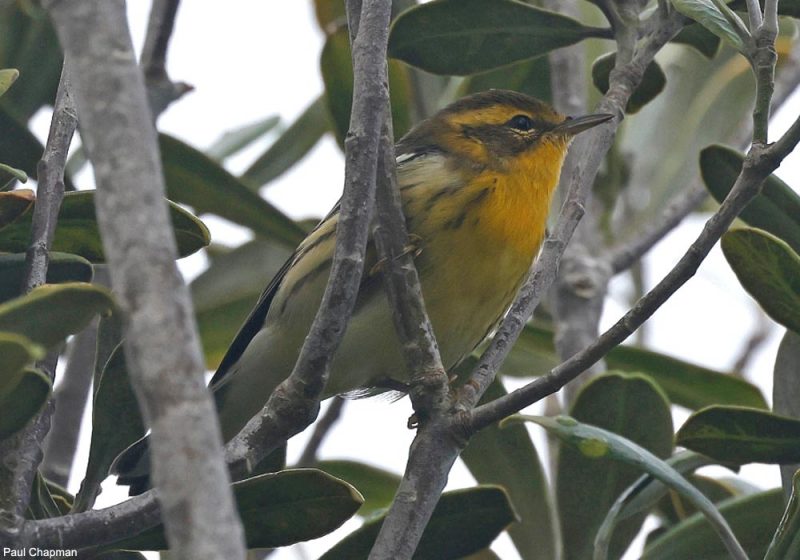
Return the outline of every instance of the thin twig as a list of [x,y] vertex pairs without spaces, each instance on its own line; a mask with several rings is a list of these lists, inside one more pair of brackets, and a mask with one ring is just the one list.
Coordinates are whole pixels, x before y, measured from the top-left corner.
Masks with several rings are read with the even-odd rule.
[[316,423],[312,434],[297,463],[297,467],[313,467],[318,462],[317,455],[323,441],[339,418],[347,401],[339,396],[332,398],[326,411],[323,415]]
[[59,0],[46,3],[73,74],[74,93],[87,150],[94,165],[97,184],[96,209],[112,283],[125,319],[125,350],[131,376],[145,418],[152,431],[153,479],[159,492],[168,541],[177,558],[244,558],[244,537],[233,500],[222,451],[222,439],[211,398],[204,384],[204,367],[189,294],[176,265],[177,249],[164,198],[164,183],[154,128],[151,121],[143,78],[134,56],[122,0]]
[[313,422],[319,410],[319,401],[328,378],[331,360],[343,337],[355,303],[363,268],[364,257],[374,200],[379,138],[388,101],[388,90],[384,81],[386,53],[391,4],[388,0],[373,0],[363,12],[359,31],[353,43],[354,77],[355,86],[349,133],[345,142],[345,185],[337,227],[336,244],[329,281],[321,304],[292,373],[272,394],[260,415],[254,417],[227,447],[229,463],[238,458],[232,470],[236,475],[247,471],[281,443]]
[[144,74],[150,108],[154,119],[159,115],[172,103],[194,88],[183,82],[173,82],[169,77],[166,70],[166,59],[170,40],[174,29],[174,25],[180,0],[153,0],[149,17],[146,36],[140,59],[140,65]]
[[[69,89],[69,71],[65,62],[62,70],[47,142],[37,168],[38,190],[32,221],[31,241],[26,254],[26,265],[22,291],[27,292],[46,282],[50,249],[64,192],[64,170],[68,149],[77,124],[75,111]],[[4,512],[0,525],[10,530],[21,522],[29,503],[32,482],[43,455],[41,445],[50,427],[53,409],[52,400],[28,425],[13,436],[0,443],[0,456],[11,459],[0,461],[0,511]],[[58,356],[57,352],[53,352],[44,360],[37,365],[53,380]]]
[[669,232],[682,222],[685,217],[699,206],[708,196],[708,192],[700,182],[695,182],[685,191],[674,197],[658,218],[651,226],[631,237],[629,241],[614,248],[608,258],[612,273],[616,274],[626,270],[636,262],[645,254]]

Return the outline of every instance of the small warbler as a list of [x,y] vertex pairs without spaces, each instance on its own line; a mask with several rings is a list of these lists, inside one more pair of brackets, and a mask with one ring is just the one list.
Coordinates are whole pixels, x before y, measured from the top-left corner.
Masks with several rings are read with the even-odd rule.
[[[510,305],[543,241],[551,198],[557,184],[565,155],[573,135],[612,119],[612,115],[597,114],[573,118],[563,116],[541,101],[513,91],[492,90],[462,98],[419,124],[397,143],[397,174],[408,230],[414,242],[415,256],[425,303],[446,369],[454,367],[492,331]],[[263,406],[275,387],[291,373],[306,335],[319,306],[329,275],[339,214],[337,208],[311,232],[271,282],[230,347],[211,383],[225,440],[231,439]],[[363,276],[352,320],[333,360],[325,397],[361,389],[400,389],[408,378],[381,279],[375,248],[370,242],[366,255]],[[132,484],[132,493],[141,489],[136,478],[147,472],[140,443],[130,448],[115,464],[122,484]]]

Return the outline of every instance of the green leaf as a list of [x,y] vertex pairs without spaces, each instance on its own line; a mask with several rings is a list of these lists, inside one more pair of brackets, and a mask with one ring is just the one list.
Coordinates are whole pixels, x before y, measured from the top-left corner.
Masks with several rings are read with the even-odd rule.
[[101,314],[110,311],[114,305],[111,293],[104,288],[95,285],[83,283],[67,283],[56,285],[44,285],[34,289],[24,296],[16,298],[0,305],[0,331],[6,331],[25,336],[33,342],[49,349],[59,344],[68,336],[84,329],[96,314]]
[[[495,484],[506,489],[515,504],[519,520],[509,526],[508,531],[523,560],[551,560],[558,557],[559,539],[555,508],[543,467],[536,450],[524,426],[511,426],[505,429],[493,425],[476,433],[460,456],[479,484]],[[499,380],[495,379],[481,400],[487,402],[507,394]]]
[[[611,369],[645,373],[654,380],[667,394],[671,402],[695,410],[712,404],[731,404],[767,409],[766,401],[757,387],[739,378],[702,367],[662,354],[632,346],[620,346],[613,349],[606,357],[606,363]],[[559,363],[553,342],[554,333],[548,328],[538,325],[527,325],[501,370],[504,375],[543,375]]]
[[[25,124],[44,104],[50,104],[54,101],[62,67],[62,57],[58,40],[45,10],[30,2],[5,2],[0,5],[0,68],[17,68],[20,76],[11,90],[0,99],[0,112],[6,110],[20,122]],[[5,157],[6,151],[0,150]],[[0,130],[5,130],[1,125]]]
[[174,138],[161,134],[160,144],[168,195],[171,199],[190,205],[199,213],[211,213],[251,229],[258,235],[280,241],[293,248],[304,238],[304,232],[298,225],[231,174],[216,162],[201,152]]
[[[414,555],[414,560],[455,560],[486,548],[508,524],[515,520],[515,513],[504,490],[498,487],[482,486],[444,493],[441,497],[422,536]],[[346,537],[323,555],[319,560],[353,560],[366,559],[386,516],[381,517],[367,522],[360,528]]]
[[0,191],[6,190],[17,180],[22,183],[26,183],[28,178],[27,174],[23,171],[2,163],[0,163]]
[[139,409],[137,400],[130,383],[122,343],[112,353],[104,367],[95,391],[92,412],[92,431],[89,458],[85,476],[75,500],[73,511],[80,512],[90,509],[100,491],[100,485],[108,475],[110,467],[116,456],[144,435],[146,430]]
[[800,256],[783,240],[762,230],[750,228],[742,228],[727,232],[722,238],[721,245],[725,257],[742,285],[771,318],[797,333],[800,333]]
[[45,349],[39,345],[35,344],[25,337],[14,333],[0,331],[0,354],[3,358],[0,362],[0,399],[12,392],[23,376],[24,367],[44,357],[46,353]]
[[190,285],[200,334],[208,368],[216,369],[231,342],[266,286],[293,252],[285,246],[270,240],[256,239],[214,259],[208,269],[198,276]]
[[52,389],[52,384],[48,376],[36,369],[25,369],[20,380],[10,392],[0,399],[0,442],[20,430],[40,411],[51,395]]
[[[798,366],[800,362],[800,335],[788,330],[782,339],[776,355],[773,373],[773,412],[784,416],[800,419],[800,370]],[[795,472],[800,466],[796,464],[781,465],[781,477],[784,489],[787,495],[790,493]]]
[[[364,501],[352,486],[321,471],[313,469],[295,469],[253,477],[233,484],[233,492],[244,528],[248,548],[274,548],[320,537],[333,531],[353,515]],[[164,535],[163,526],[159,525],[132,537],[113,543],[108,547],[134,550],[166,550],[167,546]]]
[[712,0],[672,0],[673,5],[677,11],[699,23],[709,31],[727,42],[741,53],[746,53],[748,48],[747,41],[750,37],[747,27],[736,14],[722,3],[721,6]]
[[[782,493],[778,488],[757,494],[733,498],[719,504],[718,509],[731,527],[750,558],[763,558],[769,543],[770,537],[779,521],[783,507]],[[647,545],[642,556],[642,560],[718,560],[730,560],[730,554],[723,546],[707,521],[701,514],[695,514],[662,534]]]
[[225,159],[237,153],[272,130],[280,123],[280,116],[271,116],[256,122],[226,132],[204,152],[211,158],[220,161]]
[[[645,449],[626,438],[600,428],[581,423],[571,417],[562,416],[554,419],[545,417],[516,415],[511,417],[506,421],[532,421],[542,426],[565,442],[577,449],[586,457],[597,459],[608,458],[623,462],[647,473],[668,485],[692,502],[703,514],[723,542],[731,557],[737,560],[748,560],[746,555],[732,533],[729,526],[711,502],[666,463]],[[600,545],[595,551],[594,560],[606,558],[606,551]],[[559,468],[559,479],[567,475]],[[591,547],[582,559],[590,557]],[[565,544],[570,544],[565,532]],[[595,488],[603,487],[594,481]]]
[[[0,103],[0,128],[3,132],[0,136],[0,155],[2,163],[18,171],[22,171],[28,176],[35,177],[37,172],[37,165],[42,155],[44,148],[37,138],[22,124],[5,111]],[[11,177],[6,170],[0,177],[4,185],[9,181]],[[65,180],[65,185],[70,183]]]
[[0,70],[0,96],[2,96],[11,86],[16,80],[19,76],[19,71],[14,68],[5,68]]
[[[666,84],[666,76],[657,62],[653,61],[647,67],[641,81],[629,98],[626,108],[626,113],[633,114],[637,112],[645,105],[654,99],[664,88]],[[610,72],[614,69],[616,54],[612,52],[604,55],[594,61],[591,72],[592,80],[597,89],[604,94],[608,91]]]
[[[712,502],[716,504],[741,494],[735,486],[728,484],[722,480],[693,474],[686,476],[688,481]],[[660,518],[667,524],[674,525],[698,511],[690,502],[675,494],[663,496],[656,509]]]
[[[761,193],[744,208],[739,217],[750,225],[767,231],[787,242],[796,253],[800,254],[800,197],[788,186],[774,175],[770,175],[763,184]],[[701,173],[706,186],[716,200],[720,202],[727,196],[741,170],[744,157],[734,150],[720,145],[706,147],[701,153],[700,158]]]
[[780,416],[766,411],[732,406],[710,406],[691,415],[676,434],[676,443],[721,461],[737,464],[744,464],[753,462],[770,463],[800,463],[800,420]]
[[672,40],[673,43],[683,44],[692,47],[705,57],[711,59],[718,52],[721,41],[719,37],[711,33],[704,27],[697,23],[685,26]]
[[[335,134],[340,147],[344,147],[344,140],[349,130],[353,91],[353,74],[349,34],[347,27],[341,27],[333,33],[328,35],[321,53],[320,63],[323,80],[325,85],[327,105],[331,115]],[[408,67],[394,60],[390,60],[388,68],[393,126],[395,137],[400,139],[411,127],[411,103],[412,89]]]
[[36,197],[34,191],[27,189],[21,189],[8,192],[0,192],[0,229],[12,223],[32,208]]
[[389,41],[389,55],[424,70],[437,74],[466,75],[499,67],[510,63],[543,55],[555,49],[571,45],[589,37],[608,37],[608,30],[588,27],[573,19],[514,0],[436,0],[403,12],[392,25]]
[[358,511],[359,515],[367,518],[390,506],[401,480],[399,476],[381,469],[360,462],[345,460],[327,460],[318,462],[318,468],[337,478],[344,480],[354,486],[364,498],[364,503]]
[[[76,254],[94,263],[104,263],[102,243],[96,218],[94,200],[95,191],[88,190],[66,193],[62,202],[52,246],[53,251]],[[208,245],[211,237],[203,222],[176,204],[167,200],[180,257],[188,256]],[[0,251],[15,253],[26,252],[30,239],[30,234],[33,209],[31,208],[16,221],[0,230]]]
[[[640,468],[607,455],[602,459],[567,445],[560,445],[557,472],[556,494],[564,544],[565,560],[590,558],[595,536],[609,508],[621,493],[641,475]],[[641,375],[612,372],[595,378],[584,386],[578,395],[570,412],[576,420],[615,432],[617,438],[626,438],[659,457],[667,457],[671,454],[673,430],[669,402],[653,381]],[[613,549],[621,554],[638,532],[645,516],[637,515],[630,517],[617,527]]]
[[540,57],[515,63],[485,72],[471,75],[465,78],[459,88],[458,97],[491,89],[503,89],[517,91],[547,102],[552,102],[552,95],[550,81],[550,64],[547,57]]
[[800,558],[800,470],[794,474],[791,495],[781,520],[765,555],[763,560],[782,560],[794,558]]
[[[80,256],[65,253],[51,252],[49,256],[49,261],[46,280],[48,284],[54,284],[70,282],[88,282],[92,280],[93,272],[91,263]],[[25,263],[26,255],[22,253],[14,254],[0,254],[0,303],[21,295],[21,288],[25,273],[26,267]]]
[[[609,533],[619,521],[640,513],[647,513],[659,503],[667,501],[672,505],[672,500],[676,498],[680,500],[680,496],[668,496],[669,488],[668,486],[649,475],[643,475],[624,491],[611,506],[598,532],[598,539],[607,539]],[[685,450],[674,455],[666,460],[667,464],[681,475],[686,475],[704,466],[718,464],[713,459],[691,451]],[[680,503],[685,507],[692,507],[691,504]]]
[[246,170],[241,179],[252,188],[257,189],[275,179],[303,158],[317,143],[325,133],[331,129],[331,125],[325,98],[321,96],[315,100],[281,136]]

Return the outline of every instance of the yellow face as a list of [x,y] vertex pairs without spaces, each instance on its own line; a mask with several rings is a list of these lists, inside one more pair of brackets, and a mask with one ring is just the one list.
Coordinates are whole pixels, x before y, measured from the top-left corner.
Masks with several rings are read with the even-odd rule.
[[563,132],[557,127],[568,119],[540,101],[516,92],[494,90],[465,98],[451,105],[420,126],[400,142],[401,149],[418,150],[421,144],[432,142],[449,155],[473,167],[496,168],[502,170],[513,168],[529,159],[556,158],[552,163],[560,166],[562,157],[568,146],[571,135]]

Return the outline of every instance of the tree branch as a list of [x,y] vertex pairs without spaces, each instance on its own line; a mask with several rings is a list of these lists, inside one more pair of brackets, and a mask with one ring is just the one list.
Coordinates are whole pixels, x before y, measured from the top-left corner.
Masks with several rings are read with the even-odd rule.
[[222,453],[222,442],[214,407],[203,380],[204,369],[188,291],[176,267],[177,249],[164,198],[164,181],[142,75],[135,62],[122,0],[51,0],[46,3],[74,75],[75,98],[81,120],[83,136],[94,167],[98,190],[96,199],[98,219],[115,292],[125,317],[125,352],[135,390],[152,433],[153,477],[159,492],[167,538],[177,558],[243,558],[245,554],[243,533],[234,505]]
[[319,409],[319,401],[328,378],[331,360],[343,337],[355,303],[361,279],[369,226],[374,202],[379,138],[388,102],[388,89],[385,79],[385,64],[391,4],[388,0],[373,0],[366,3],[361,20],[362,26],[353,42],[354,92],[349,133],[345,141],[345,187],[341,202],[335,249],[330,278],[321,304],[291,376],[277,387],[259,416],[254,417],[227,447],[227,456],[235,474],[246,472],[280,444],[303,429],[315,419]]
[[310,439],[297,462],[297,467],[313,467],[318,462],[317,458],[317,454],[322,443],[332,427],[337,422],[346,403],[345,399],[337,396],[332,399],[325,413],[316,424]]
[[[46,282],[49,259],[49,253],[64,193],[64,169],[69,146],[77,124],[75,111],[69,89],[69,71],[65,63],[62,70],[47,142],[37,168],[37,198],[33,213],[31,240],[26,256],[25,276],[21,290],[26,293]],[[21,523],[29,503],[32,483],[42,458],[42,443],[50,428],[53,405],[52,400],[25,428],[0,443],[0,456],[10,458],[0,462],[0,511],[6,512],[0,525],[7,529],[12,529]],[[52,380],[54,377],[58,354],[52,351],[45,360],[37,364]]]
[[140,63],[145,79],[149,104],[154,119],[159,115],[172,103],[194,88],[183,82],[173,82],[169,77],[166,70],[166,57],[180,0],[153,0],[149,17],[147,32],[140,59]]

